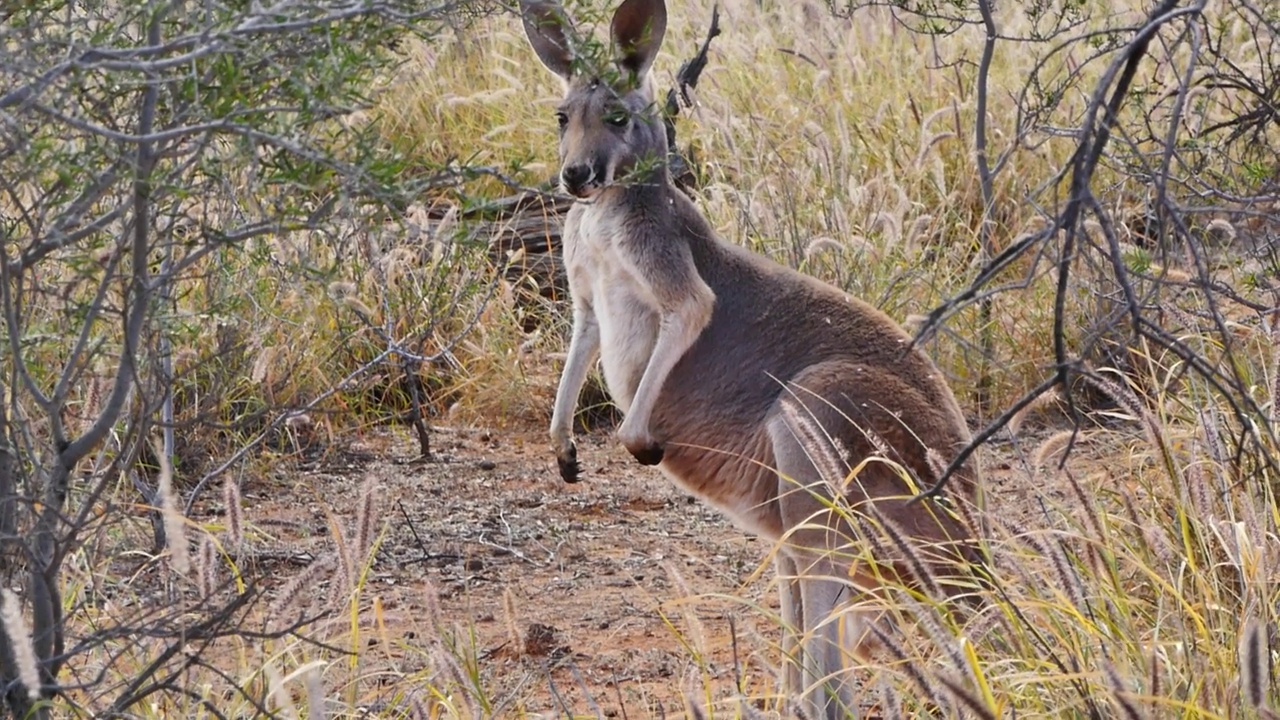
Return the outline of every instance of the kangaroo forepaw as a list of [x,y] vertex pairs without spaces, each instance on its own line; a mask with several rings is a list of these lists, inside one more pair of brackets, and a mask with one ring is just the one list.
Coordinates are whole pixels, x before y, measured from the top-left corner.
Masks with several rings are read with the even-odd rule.
[[560,475],[564,482],[572,484],[580,481],[581,467],[577,458],[576,445],[570,444],[566,450],[557,452],[557,461]]
[[664,457],[664,448],[662,443],[654,438],[648,429],[648,422],[639,415],[627,416],[617,432],[617,437],[630,454],[642,465],[651,466],[661,463]]
[[660,464],[664,457],[664,448],[656,442],[651,442],[650,444],[638,447],[628,447],[627,449],[640,464],[647,466],[652,466]]

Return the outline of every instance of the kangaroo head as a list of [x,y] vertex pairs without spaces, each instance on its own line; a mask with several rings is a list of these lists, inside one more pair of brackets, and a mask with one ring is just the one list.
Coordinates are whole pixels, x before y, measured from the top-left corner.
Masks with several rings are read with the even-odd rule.
[[522,18],[528,39],[543,64],[566,82],[565,98],[556,111],[560,132],[560,180],[566,192],[587,200],[625,178],[636,181],[652,181],[657,173],[664,173],[667,145],[664,125],[656,106],[650,69],[660,47],[666,29],[666,9],[663,0],[624,0],[612,17],[610,49],[607,58],[591,52],[587,43],[576,42],[571,23],[560,7],[548,2],[522,2]]

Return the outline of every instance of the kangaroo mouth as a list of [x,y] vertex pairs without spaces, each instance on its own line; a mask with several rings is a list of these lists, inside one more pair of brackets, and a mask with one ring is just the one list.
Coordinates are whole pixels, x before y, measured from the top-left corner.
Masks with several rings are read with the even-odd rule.
[[567,191],[578,200],[594,200],[607,189],[608,185],[598,182],[592,182],[576,188],[566,188]]
[[582,165],[575,165],[563,170],[560,175],[561,187],[564,191],[580,200],[591,200],[595,198],[612,185],[612,172],[606,167],[593,167],[589,169]]
[[570,190],[570,192],[575,198],[583,200],[589,200],[594,198],[604,189],[601,185],[592,185]]

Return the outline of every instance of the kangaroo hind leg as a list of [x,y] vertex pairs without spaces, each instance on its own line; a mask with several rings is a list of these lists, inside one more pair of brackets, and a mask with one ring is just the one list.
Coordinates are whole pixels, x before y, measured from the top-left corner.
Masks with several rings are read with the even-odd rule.
[[791,613],[798,637],[788,642],[784,634],[784,650],[789,652],[799,666],[789,670],[787,692],[795,694],[797,683],[808,716],[830,720],[857,716],[852,681],[846,661],[848,636],[843,632],[846,621],[841,610],[856,590],[850,585],[845,545],[850,542],[832,498],[828,479],[822,476],[804,443],[800,442],[780,415],[769,424],[778,473],[779,506],[782,511],[784,533],[777,561],[785,621],[788,601],[798,601],[798,608]]

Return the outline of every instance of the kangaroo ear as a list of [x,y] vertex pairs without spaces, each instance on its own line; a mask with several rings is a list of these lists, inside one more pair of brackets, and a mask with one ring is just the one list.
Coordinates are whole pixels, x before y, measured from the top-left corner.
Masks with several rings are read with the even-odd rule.
[[568,80],[573,73],[574,55],[568,40],[567,29],[571,27],[571,23],[561,7],[551,2],[521,0],[521,15],[527,38],[543,64],[556,75]]
[[642,79],[652,66],[664,38],[667,16],[664,0],[624,0],[614,14],[611,25],[611,35],[614,46],[615,59],[622,68],[630,72],[638,79]]

